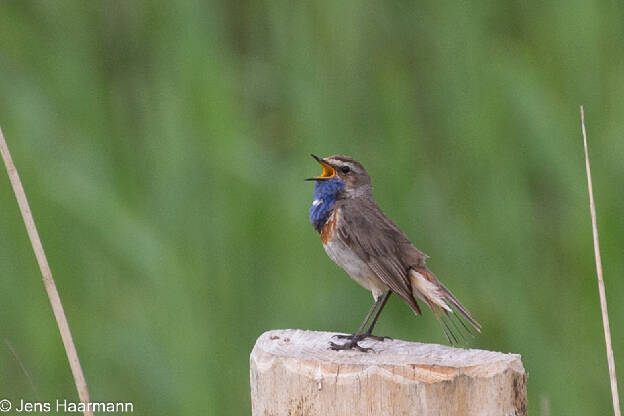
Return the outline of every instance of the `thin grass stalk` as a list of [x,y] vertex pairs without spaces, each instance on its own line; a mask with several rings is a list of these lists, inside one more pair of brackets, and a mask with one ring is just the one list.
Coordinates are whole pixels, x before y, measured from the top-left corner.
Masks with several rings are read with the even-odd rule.
[[41,402],[41,398],[39,394],[38,390],[31,376],[23,362],[19,356],[17,352],[9,341],[5,338],[5,343],[26,377],[37,399],[37,401]]
[[599,243],[595,204],[594,199],[590,165],[585,124],[584,119],[584,110],[582,105],[580,108],[585,157],[586,170],[592,226],[594,250],[600,301],[608,364],[614,413],[615,416],[621,416],[618,391],[614,356],[612,346],[609,319],[601,259]]
[[[59,330],[81,402],[90,404],[90,399],[87,385],[64,311],[36,226],[17,170],[14,164],[3,134],[0,127],[0,152],[4,162],[25,226],[41,272],[43,281]],[[87,405],[84,416],[93,416],[92,410]]]

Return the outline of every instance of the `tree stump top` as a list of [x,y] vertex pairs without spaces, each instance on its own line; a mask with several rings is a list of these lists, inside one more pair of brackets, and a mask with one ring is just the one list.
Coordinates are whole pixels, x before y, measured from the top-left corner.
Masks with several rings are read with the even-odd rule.
[[373,366],[411,367],[414,371],[412,377],[423,382],[432,382],[448,380],[460,375],[475,377],[491,377],[509,369],[524,375],[524,369],[519,354],[504,353],[477,349],[461,349],[443,345],[391,340],[380,341],[364,340],[359,344],[374,350],[367,353],[354,350],[344,351],[329,350],[328,343],[336,333],[285,329],[287,330],[274,330],[266,332],[258,338],[252,354],[261,352],[276,357],[291,358],[301,360],[368,367]]

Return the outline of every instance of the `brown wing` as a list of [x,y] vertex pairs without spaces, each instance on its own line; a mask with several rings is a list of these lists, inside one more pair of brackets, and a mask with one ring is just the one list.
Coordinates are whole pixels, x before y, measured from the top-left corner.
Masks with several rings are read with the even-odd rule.
[[338,236],[354,250],[357,254],[390,289],[406,301],[415,313],[420,315],[421,311],[413,296],[408,274],[409,268],[415,266],[424,266],[426,255],[414,247],[403,232],[384,214],[373,199],[368,197],[342,201],[342,220],[338,227]]

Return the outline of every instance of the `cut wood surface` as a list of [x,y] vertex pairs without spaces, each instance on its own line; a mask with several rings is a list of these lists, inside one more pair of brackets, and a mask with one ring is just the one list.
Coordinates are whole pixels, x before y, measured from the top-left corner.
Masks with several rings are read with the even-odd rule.
[[327,348],[334,333],[296,330],[273,330],[262,334],[257,340],[250,357],[252,416],[262,416],[405,415],[462,415],[497,416],[526,415],[526,375],[519,355],[482,350],[453,348],[448,346],[392,340],[379,341],[367,340],[361,342],[362,346],[373,348],[373,352],[345,351],[333,351]]

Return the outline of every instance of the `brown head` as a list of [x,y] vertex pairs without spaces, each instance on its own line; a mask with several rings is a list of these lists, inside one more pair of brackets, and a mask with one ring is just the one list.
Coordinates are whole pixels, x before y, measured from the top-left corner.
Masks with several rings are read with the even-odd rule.
[[320,158],[314,154],[310,155],[324,168],[321,175],[307,180],[323,181],[331,179],[339,179],[345,183],[345,188],[344,192],[346,197],[356,197],[372,193],[372,185],[370,177],[363,166],[357,161],[349,156],[341,155],[335,155],[324,158]]

